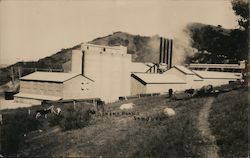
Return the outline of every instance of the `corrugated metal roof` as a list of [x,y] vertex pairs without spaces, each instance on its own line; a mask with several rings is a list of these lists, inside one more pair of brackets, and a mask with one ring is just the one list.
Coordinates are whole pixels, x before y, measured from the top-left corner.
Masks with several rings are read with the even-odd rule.
[[140,79],[146,83],[150,84],[151,83],[162,83],[160,84],[164,83],[166,84],[169,83],[187,83],[179,77],[175,75],[167,74],[163,74],[147,73],[134,73],[132,74],[136,76]]
[[174,67],[186,74],[194,74],[194,72],[187,68],[183,66],[179,65],[175,65]]
[[39,71],[32,73],[21,78],[21,80],[27,80],[44,81],[61,82],[63,82],[72,78],[80,74],[67,73],[57,72],[37,72]]
[[23,92],[13,95],[16,97],[27,98],[32,99],[47,100],[54,101],[62,99],[62,97],[57,96],[53,96],[49,95],[51,96],[45,95],[34,94],[22,93]]
[[198,71],[194,70],[193,72],[195,73],[202,78],[211,79],[240,79],[242,78],[242,74],[241,73],[237,73],[223,72],[206,71]]

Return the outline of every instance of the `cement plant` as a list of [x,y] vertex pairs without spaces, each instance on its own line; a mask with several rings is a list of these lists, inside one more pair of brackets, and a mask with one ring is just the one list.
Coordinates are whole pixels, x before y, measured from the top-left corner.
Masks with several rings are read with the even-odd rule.
[[[248,142],[249,138],[248,113],[248,51],[247,37],[249,28],[249,18],[240,12],[250,2],[243,0],[235,0],[228,2],[223,2],[223,5],[231,5],[230,11],[238,17],[239,27],[228,29],[218,25],[189,22],[178,36],[168,36],[159,31],[159,35],[136,35],[120,31],[104,36],[97,36],[91,41],[84,41],[64,36],[69,41],[76,41],[80,43],[70,47],[59,50],[37,60],[27,60],[15,57],[16,62],[12,64],[0,63],[0,157],[168,157],[172,158],[185,157],[217,158],[222,157],[247,157],[249,152]],[[104,6],[99,8],[94,2],[71,1],[67,7],[61,4],[64,9],[78,8],[76,3],[89,5],[93,9],[97,8],[101,11],[107,4],[100,2]],[[8,38],[0,35],[0,46],[4,46],[2,50],[11,50],[7,42]],[[128,7],[124,15],[111,9],[110,16],[117,17],[113,13],[132,18],[127,11],[138,4],[133,2],[133,6]],[[91,16],[95,17],[97,13],[90,13],[86,7],[85,10],[74,10],[73,14],[82,12],[85,18]],[[125,6],[130,6],[126,2],[116,3],[112,1],[122,13]],[[46,14],[46,9],[37,8],[35,15]],[[92,35],[98,32],[95,27],[101,27],[93,22]],[[47,40],[53,43],[56,36],[46,36]],[[83,29],[75,37],[79,37],[81,33],[87,36],[88,31]],[[109,21],[103,23],[107,27],[113,25],[108,17]],[[176,2],[162,2],[163,6],[168,4],[175,5]],[[146,8],[150,6],[145,2],[139,4]],[[101,22],[105,20],[92,18],[88,22],[92,23],[93,19]],[[185,8],[185,3],[181,0],[178,4]],[[18,41],[19,44],[25,47],[25,41]],[[165,25],[159,13],[161,21],[156,24]],[[80,19],[70,19],[78,24]],[[61,26],[77,26],[70,23]],[[30,44],[29,47],[33,49],[38,46]],[[7,54],[8,59],[14,59],[11,55]],[[45,17],[54,20],[53,15]],[[211,2],[212,7],[218,2]],[[59,7],[58,3],[50,6]],[[166,21],[170,28],[171,22]],[[26,20],[18,23],[25,24]],[[144,16],[140,16],[144,23]],[[199,2],[191,2],[198,5]],[[2,11],[7,15],[8,11]],[[140,11],[134,15],[140,15]],[[142,30],[147,26],[141,26]],[[158,3],[157,8],[161,8]],[[65,11],[70,15],[70,11]],[[29,9],[29,13],[33,12]],[[173,15],[177,15],[177,11]]]

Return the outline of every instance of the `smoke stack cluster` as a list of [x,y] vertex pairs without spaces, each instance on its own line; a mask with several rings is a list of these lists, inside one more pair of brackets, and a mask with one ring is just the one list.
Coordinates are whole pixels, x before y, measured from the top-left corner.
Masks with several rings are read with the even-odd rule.
[[162,63],[167,64],[168,69],[170,69],[172,66],[172,56],[173,44],[173,40],[171,39],[166,39],[161,37],[160,40],[160,54],[159,61],[160,65]]

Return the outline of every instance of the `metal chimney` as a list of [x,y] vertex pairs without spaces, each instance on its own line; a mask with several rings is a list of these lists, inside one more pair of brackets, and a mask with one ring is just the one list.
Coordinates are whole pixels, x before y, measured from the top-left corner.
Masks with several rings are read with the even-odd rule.
[[163,58],[163,59],[161,63],[166,63],[166,40],[167,39],[163,38],[163,56],[162,54]]
[[168,64],[168,68],[169,70],[172,66],[172,60],[173,46],[173,41],[171,38],[169,41],[169,57]]
[[163,62],[162,61],[162,42],[163,38],[161,36],[160,39],[160,45],[159,58],[159,63]]
[[165,63],[167,64],[169,59],[169,39],[165,39],[167,44],[166,50],[167,48],[167,50]]
[[82,54],[82,75],[84,75],[84,70],[85,56],[85,51],[83,49]]

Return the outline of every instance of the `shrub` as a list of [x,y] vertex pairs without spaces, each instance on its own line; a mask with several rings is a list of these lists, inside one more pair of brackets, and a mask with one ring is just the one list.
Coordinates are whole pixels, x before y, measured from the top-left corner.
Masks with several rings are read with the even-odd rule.
[[28,115],[27,114],[26,112],[18,111],[17,113],[10,115],[4,115],[4,123],[2,127],[1,128],[1,138],[2,148],[2,153],[5,155],[14,155],[18,152],[19,146],[20,143],[23,137],[22,136],[30,131],[38,129],[38,128],[41,123],[33,117]]
[[61,126],[63,130],[70,130],[75,129],[82,128],[88,125],[89,119],[90,121],[90,116],[88,112],[88,110],[83,110],[83,109],[75,111],[71,109],[67,109],[69,110],[64,114],[62,121],[60,121],[60,126]]
[[62,116],[64,115],[58,115],[60,116],[54,115],[51,116],[51,118],[50,116],[48,121],[51,127],[52,126],[60,125],[60,124],[64,117]]

